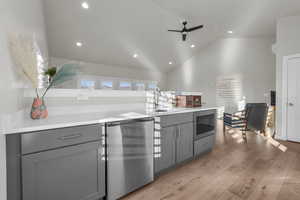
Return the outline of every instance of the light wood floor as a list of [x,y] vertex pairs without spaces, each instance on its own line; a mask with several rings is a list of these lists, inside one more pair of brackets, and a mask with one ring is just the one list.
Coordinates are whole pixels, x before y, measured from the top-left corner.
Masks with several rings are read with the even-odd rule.
[[155,182],[123,198],[125,200],[245,200],[300,200],[300,144],[283,142],[278,143],[272,139],[251,133],[247,133],[248,142],[244,143],[240,132],[233,132],[227,133],[224,138],[222,131],[222,122],[218,122],[218,130],[216,146],[213,151],[197,160],[192,161],[159,177]]

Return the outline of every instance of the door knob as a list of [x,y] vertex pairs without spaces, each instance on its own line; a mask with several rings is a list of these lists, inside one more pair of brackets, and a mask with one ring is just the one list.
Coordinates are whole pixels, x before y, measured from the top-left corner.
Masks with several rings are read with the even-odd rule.
[[294,106],[294,104],[292,103],[288,103],[289,106]]

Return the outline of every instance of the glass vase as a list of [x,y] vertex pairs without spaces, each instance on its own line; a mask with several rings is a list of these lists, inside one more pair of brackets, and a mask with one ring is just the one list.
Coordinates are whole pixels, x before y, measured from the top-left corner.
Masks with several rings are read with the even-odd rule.
[[35,98],[34,98],[31,110],[31,117],[33,120],[44,119],[48,117],[48,111],[43,98],[37,98],[39,97]]

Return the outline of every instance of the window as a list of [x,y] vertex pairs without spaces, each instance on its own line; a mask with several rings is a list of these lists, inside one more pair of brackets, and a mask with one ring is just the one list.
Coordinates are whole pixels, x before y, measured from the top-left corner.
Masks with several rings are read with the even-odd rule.
[[113,90],[127,90],[144,91],[148,90],[149,91],[154,91],[157,87],[157,83],[156,81],[148,80],[138,80],[126,78],[111,77],[105,76],[89,75],[85,75],[81,74],[77,76],[76,85],[75,87],[81,89],[86,89]]
[[80,88],[87,89],[95,89],[95,81],[89,80],[81,80],[80,83]]
[[141,91],[145,90],[145,83],[139,82],[137,83],[135,83],[135,90]]
[[113,88],[113,81],[107,80],[103,80],[105,81],[101,81],[101,89],[108,90],[112,90]]
[[155,83],[148,83],[148,90],[155,90],[157,88],[157,84]]
[[122,90],[131,90],[132,84],[131,86],[131,82],[127,81],[120,81],[119,85],[119,89]]

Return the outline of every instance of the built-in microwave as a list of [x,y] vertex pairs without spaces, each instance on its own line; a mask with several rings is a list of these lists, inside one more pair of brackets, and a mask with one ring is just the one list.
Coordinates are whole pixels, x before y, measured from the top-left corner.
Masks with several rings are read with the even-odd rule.
[[210,135],[214,135],[215,134],[216,124],[216,111],[214,110],[210,110],[208,111],[195,112],[194,115],[194,141],[206,137]]

